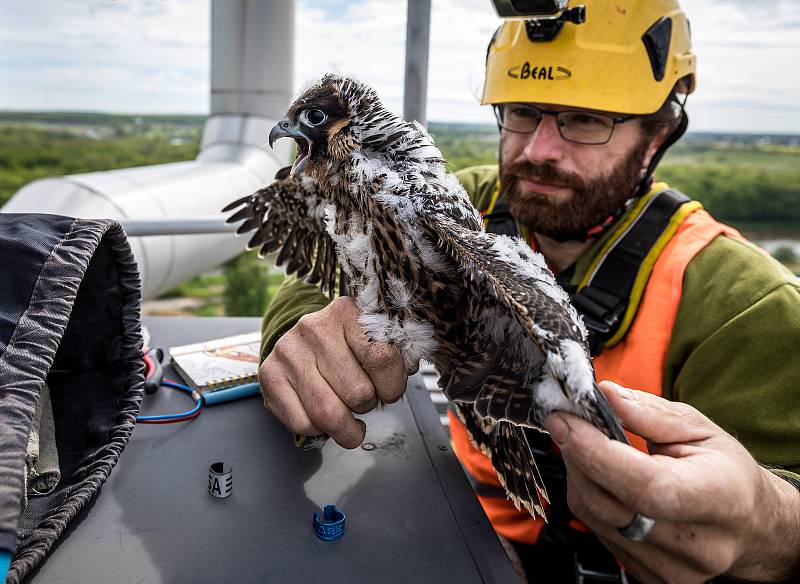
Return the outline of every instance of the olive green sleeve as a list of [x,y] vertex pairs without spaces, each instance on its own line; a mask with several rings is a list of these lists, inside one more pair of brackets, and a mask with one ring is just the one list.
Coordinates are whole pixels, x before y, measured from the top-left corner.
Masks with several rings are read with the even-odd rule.
[[467,192],[473,205],[479,210],[483,211],[489,206],[496,184],[498,176],[498,165],[483,165],[466,168],[455,173],[458,179]]
[[800,474],[800,282],[782,266],[749,244],[723,236],[717,238],[690,262],[684,275],[683,292],[666,361],[664,388],[666,397],[691,404],[739,440],[761,464]]
[[302,316],[320,310],[326,306],[329,301],[327,296],[323,295],[318,286],[306,283],[293,276],[285,278],[266,310],[262,320],[261,360],[263,361],[270,352],[279,338],[297,323]]
[[[262,320],[261,361],[265,359],[281,336],[295,325],[301,316],[323,309],[328,303],[328,298],[322,294],[317,286],[306,283],[294,277],[287,277],[279,288],[266,310]],[[459,172],[457,176],[467,191],[474,205],[481,209],[480,203],[488,200],[492,194],[497,176],[497,165],[489,165],[465,169]]]

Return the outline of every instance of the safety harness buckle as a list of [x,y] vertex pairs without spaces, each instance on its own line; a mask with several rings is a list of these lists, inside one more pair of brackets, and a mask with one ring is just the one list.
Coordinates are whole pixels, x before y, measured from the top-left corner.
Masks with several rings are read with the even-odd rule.
[[623,569],[617,566],[611,571],[585,568],[579,557],[579,553],[575,552],[574,556],[575,576],[575,580],[576,584],[610,583],[617,584],[630,584]]
[[622,318],[628,306],[626,298],[603,291],[595,287],[590,286],[573,295],[572,302],[582,316],[589,334],[589,343],[592,356],[598,356],[602,351],[605,343],[619,327]]

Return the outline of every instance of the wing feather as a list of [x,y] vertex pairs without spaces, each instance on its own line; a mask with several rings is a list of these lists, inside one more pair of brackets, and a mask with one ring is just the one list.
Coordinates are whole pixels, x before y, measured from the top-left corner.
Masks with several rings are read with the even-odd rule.
[[[525,432],[521,425],[541,428],[543,413],[535,398],[540,384],[547,380],[560,382],[561,391],[568,397],[577,397],[582,402],[580,408],[592,418],[592,423],[613,438],[627,443],[627,438],[613,411],[591,376],[589,393],[578,396],[567,386],[568,379],[556,379],[548,369],[547,354],[561,351],[561,342],[566,339],[584,348],[586,366],[592,370],[581,324],[565,293],[557,288],[553,277],[543,264],[537,267],[530,251],[523,242],[517,243],[440,216],[434,221],[423,221],[422,228],[441,251],[463,270],[463,279],[468,290],[467,335],[460,341],[460,351],[451,359],[440,380],[446,395],[450,398],[474,445],[489,457],[501,483],[515,507],[546,518],[548,496]],[[489,320],[506,332],[514,320],[539,351],[526,354],[505,345],[487,330]]]
[[332,298],[336,290],[336,280],[339,268],[334,245],[326,229],[323,210],[327,203],[311,180],[290,176],[287,167],[278,171],[274,182],[250,195],[238,199],[224,207],[223,212],[235,211],[225,222],[230,223],[242,222],[236,229],[237,235],[255,231],[247,243],[247,249],[258,249],[261,256],[278,251],[276,266],[285,266],[286,274],[294,274],[312,284],[316,284]]
[[[531,397],[542,380],[555,383],[567,399],[582,402],[582,412],[596,426],[614,439],[628,442],[619,422],[595,382],[583,326],[566,293],[557,284],[541,258],[537,258],[523,241],[472,229],[441,215],[434,220],[422,220],[422,227],[440,250],[464,270],[464,278],[468,285],[470,298],[481,300],[469,311],[477,326],[484,322],[492,299],[496,301],[495,308],[500,311],[492,317],[516,321],[538,350],[541,362],[532,362],[523,354],[515,357],[513,347],[487,347],[488,332],[472,341],[475,351],[499,351],[505,354],[498,366],[501,373],[520,382],[516,387],[506,384],[487,383],[488,376],[478,386],[474,382],[461,386],[451,383],[446,392],[450,399],[464,399],[474,402],[479,415],[540,428],[543,414],[537,401]],[[564,371],[552,373],[554,359],[565,364]],[[569,367],[579,372],[577,379],[583,386],[580,392],[574,387],[576,379]],[[451,367],[472,369],[470,365],[458,363]],[[582,352],[577,355],[566,353],[577,348]],[[450,371],[447,378],[459,377]]]

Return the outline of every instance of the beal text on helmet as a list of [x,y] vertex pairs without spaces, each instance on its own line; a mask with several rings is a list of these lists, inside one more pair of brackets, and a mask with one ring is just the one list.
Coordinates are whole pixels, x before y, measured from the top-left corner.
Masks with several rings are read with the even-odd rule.
[[555,66],[532,65],[527,61],[520,65],[516,65],[510,68],[507,73],[509,77],[516,79],[549,80],[557,81],[569,79],[572,75],[571,71],[561,66]]

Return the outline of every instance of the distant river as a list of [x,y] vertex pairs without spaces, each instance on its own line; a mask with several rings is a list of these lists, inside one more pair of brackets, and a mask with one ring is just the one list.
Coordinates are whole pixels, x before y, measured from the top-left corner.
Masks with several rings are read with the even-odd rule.
[[777,249],[783,247],[789,247],[793,249],[796,255],[800,256],[800,228],[776,228],[740,226],[740,230],[746,238],[772,253]]
[[751,241],[762,247],[772,254],[775,250],[782,247],[788,247],[792,248],[797,256],[800,256],[800,238],[794,239],[759,239],[750,235],[745,232],[745,236]]

